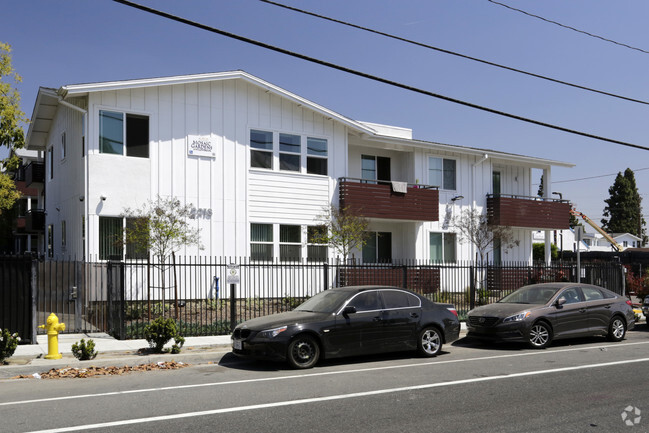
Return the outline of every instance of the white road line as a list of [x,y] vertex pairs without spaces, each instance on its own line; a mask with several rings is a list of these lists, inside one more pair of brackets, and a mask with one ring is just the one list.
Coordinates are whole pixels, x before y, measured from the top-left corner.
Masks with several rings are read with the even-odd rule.
[[67,432],[138,424],[204,416],[288,406],[314,403],[363,397],[373,396],[392,393],[427,389],[498,380],[563,372],[621,365],[644,362],[649,362],[649,358],[629,360],[570,367],[536,371],[467,379],[446,382],[377,390],[356,393],[335,395],[323,397],[283,401],[270,403],[185,413],[100,423],[28,432],[31,433],[52,433]]
[[[649,342],[636,342],[632,343],[613,344],[588,347],[578,347],[566,349],[535,351],[521,353],[449,360],[433,360],[425,362],[386,366],[337,371],[331,371],[283,376],[248,379],[230,381],[161,387],[80,395],[62,396],[56,398],[57,401],[89,398],[163,391],[218,386],[236,385],[250,383],[310,378],[314,377],[345,374],[371,372],[376,371],[439,365],[454,363],[480,361],[508,358],[512,358],[537,355],[536,356],[577,351],[609,349],[640,345],[649,345]],[[51,398],[35,399],[0,403],[0,407],[5,406],[48,402],[52,402]]]

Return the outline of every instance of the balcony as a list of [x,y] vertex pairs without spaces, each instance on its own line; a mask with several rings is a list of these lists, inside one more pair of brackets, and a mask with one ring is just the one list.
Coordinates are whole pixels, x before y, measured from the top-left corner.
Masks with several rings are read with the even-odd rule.
[[43,163],[30,162],[25,168],[25,183],[27,187],[34,183],[43,183],[45,178],[45,167]]
[[524,196],[506,195],[487,195],[487,213],[489,224],[504,226],[551,230],[568,229],[569,227],[570,212],[571,206],[568,200],[554,200],[545,198]]
[[408,184],[406,192],[395,192],[391,182],[376,182],[351,178],[339,178],[339,196],[341,209],[347,207],[353,211],[368,218],[393,219],[415,221],[439,221],[439,190],[433,186]]
[[25,217],[25,228],[24,228],[26,232],[44,232],[45,228],[45,210],[35,210],[33,209],[28,211]]

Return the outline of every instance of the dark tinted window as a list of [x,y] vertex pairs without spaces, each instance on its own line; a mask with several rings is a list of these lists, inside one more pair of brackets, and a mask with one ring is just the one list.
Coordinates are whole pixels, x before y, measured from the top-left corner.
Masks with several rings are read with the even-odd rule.
[[397,308],[404,308],[416,306],[419,306],[419,300],[414,296],[408,293],[402,291],[394,290],[383,290],[382,293],[384,304],[386,309]]
[[563,298],[562,297],[566,299],[566,304],[577,303],[582,301],[581,297],[577,288],[570,288],[566,289],[560,294],[559,299]]
[[351,300],[348,305],[356,307],[357,312],[377,310],[383,309],[378,293],[378,291],[374,291],[363,292],[359,294]]
[[588,287],[582,287],[582,291],[584,295],[586,301],[591,301],[604,299],[604,297],[602,293],[599,289]]
[[149,118],[146,116],[142,116],[127,114],[126,117],[126,156],[149,158]]

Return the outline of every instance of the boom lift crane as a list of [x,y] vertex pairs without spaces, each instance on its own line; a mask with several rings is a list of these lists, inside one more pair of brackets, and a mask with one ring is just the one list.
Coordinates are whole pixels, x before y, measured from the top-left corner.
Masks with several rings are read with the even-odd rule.
[[617,252],[623,251],[624,247],[619,244],[607,233],[587,216],[581,212],[571,208],[570,213],[575,216],[581,217],[585,222],[591,226],[607,240],[613,247]]

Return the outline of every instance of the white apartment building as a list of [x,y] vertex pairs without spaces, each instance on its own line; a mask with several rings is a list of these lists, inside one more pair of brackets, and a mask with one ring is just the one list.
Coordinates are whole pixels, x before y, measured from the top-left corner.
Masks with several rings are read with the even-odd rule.
[[172,196],[195,208],[191,224],[200,229],[203,248],[187,247],[178,255],[249,257],[254,260],[316,260],[335,256],[334,250],[311,244],[309,234],[328,205],[353,207],[370,219],[370,241],[353,256],[367,263],[417,259],[444,261],[470,260],[476,256],[473,245],[460,242],[449,220],[470,206],[488,213],[492,223],[511,226],[520,244],[509,251],[492,251],[492,258],[527,262],[532,256],[532,232],[542,229],[549,244],[551,230],[568,228],[570,203],[532,196],[532,169],[543,169],[544,179],[550,185],[552,167],[570,167],[574,164],[496,151],[416,140],[409,129],[356,121],[247,73],[234,70],[230,72],[72,85],[39,90],[26,140],[26,149],[42,152],[44,169],[44,179],[32,179],[29,186],[40,188],[46,208],[41,249],[48,257],[105,258],[120,252],[109,239],[127,223],[120,216],[125,208],[139,208],[148,200]]

